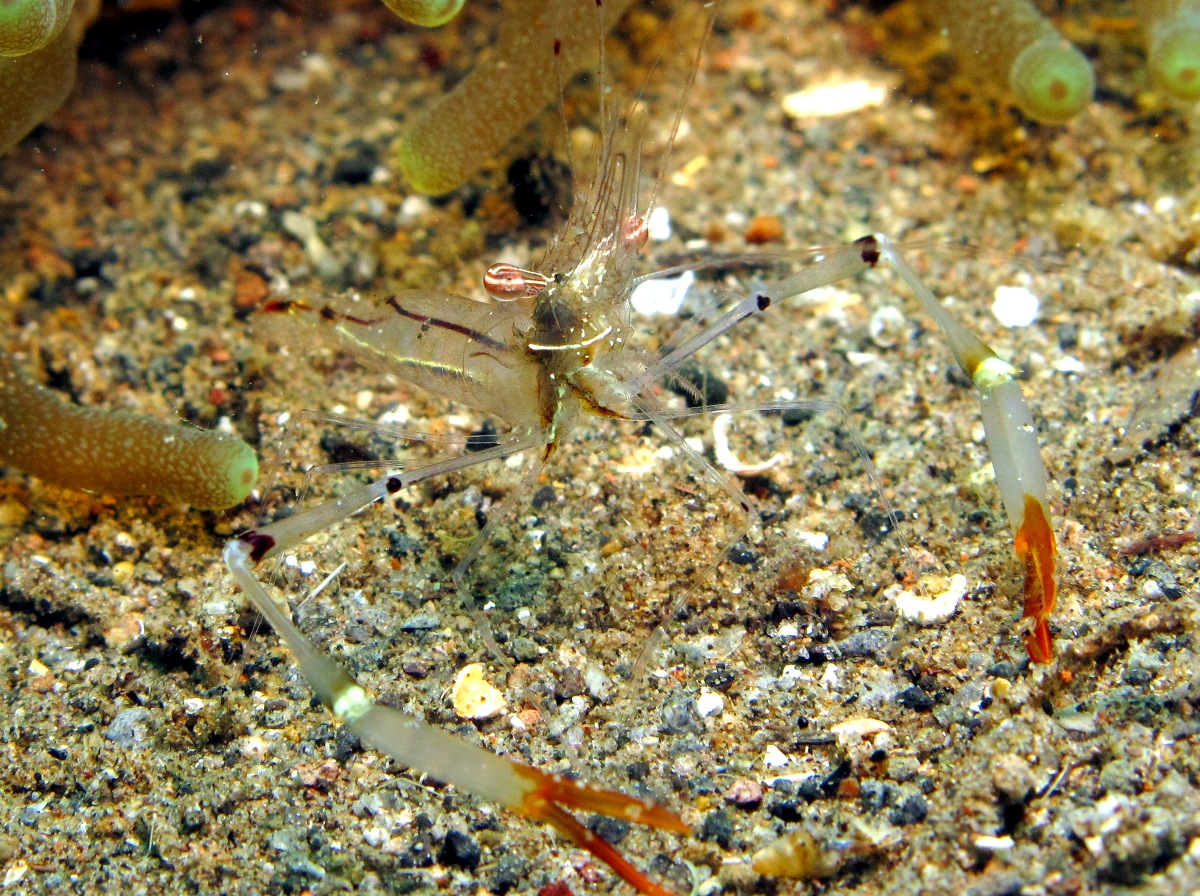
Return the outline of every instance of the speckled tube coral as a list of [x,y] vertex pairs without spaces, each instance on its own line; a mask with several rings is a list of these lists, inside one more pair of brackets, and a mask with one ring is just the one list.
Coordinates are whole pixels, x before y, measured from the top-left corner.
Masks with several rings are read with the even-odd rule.
[[237,436],[174,425],[128,412],[81,407],[62,400],[55,392],[24,379],[7,354],[0,350],[0,464],[11,466],[63,488],[113,495],[157,495],[201,509],[224,509],[245,500],[257,479],[258,465],[254,451]]
[[[422,192],[439,196],[458,187],[514,137],[521,128],[556,98],[560,78],[567,79],[595,61],[600,40],[596,0],[566,0],[554,4],[541,0],[520,0],[507,10],[505,23],[494,48],[450,93],[420,114],[410,124],[398,152],[398,163],[410,186]],[[602,7],[607,24],[621,17],[632,0],[613,0]]]
[[1143,29],[1149,68],[1154,81],[1175,98],[1187,101],[1200,100],[1200,2],[1196,0],[1139,0],[1135,7]]
[[953,49],[968,72],[986,82],[1007,87],[1021,111],[1034,120],[1054,124],[1065,122],[1084,109],[1092,99],[1095,83],[1091,64],[1076,48],[1067,43],[1030,0],[925,0],[949,38]]

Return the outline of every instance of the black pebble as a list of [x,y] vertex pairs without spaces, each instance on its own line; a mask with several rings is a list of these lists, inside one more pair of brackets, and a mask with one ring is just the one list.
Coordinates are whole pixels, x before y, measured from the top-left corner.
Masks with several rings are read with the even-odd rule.
[[481,858],[481,850],[478,844],[471,836],[452,828],[447,833],[438,855],[438,859],[441,864],[473,869],[477,867]]
[[905,799],[898,807],[889,813],[889,821],[894,825],[901,826],[913,824],[923,821],[928,815],[928,805],[924,797],[918,794],[913,794]]
[[732,818],[723,810],[719,809],[709,812],[704,818],[699,835],[700,840],[714,841],[722,848],[728,850],[732,848],[734,825]]
[[935,704],[934,698],[919,687],[912,686],[900,692],[894,700],[898,705],[921,712],[930,710]]

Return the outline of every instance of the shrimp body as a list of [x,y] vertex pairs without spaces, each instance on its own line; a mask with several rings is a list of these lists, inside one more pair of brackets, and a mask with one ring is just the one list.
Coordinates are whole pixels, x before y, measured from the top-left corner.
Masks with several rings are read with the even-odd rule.
[[531,364],[525,347],[530,327],[529,310],[516,305],[486,304],[460,296],[425,290],[401,291],[365,308],[327,305],[318,309],[304,302],[281,302],[268,306],[268,312],[311,312],[330,325],[339,344],[365,362],[422,388],[508,422],[517,428],[535,428],[542,403],[537,369]]

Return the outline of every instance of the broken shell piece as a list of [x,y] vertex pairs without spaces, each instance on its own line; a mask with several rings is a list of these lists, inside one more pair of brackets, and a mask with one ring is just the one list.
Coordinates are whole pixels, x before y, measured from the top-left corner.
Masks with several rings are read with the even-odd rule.
[[753,854],[751,864],[754,871],[763,876],[799,879],[810,879],[826,877],[836,873],[842,862],[842,853],[826,848],[804,828],[800,827],[790,831]]
[[893,595],[898,615],[909,621],[924,625],[933,625],[943,623],[955,614],[958,603],[967,591],[967,577],[955,573],[946,589],[932,597],[920,596],[905,590]]
[[846,720],[831,727],[830,732],[836,736],[839,740],[864,739],[889,730],[891,726],[887,723],[877,719],[865,717]]
[[507,701],[500,691],[484,679],[484,666],[475,662],[464,667],[457,673],[451,693],[452,700],[455,711],[461,718],[481,720],[496,716],[507,708]]
[[762,760],[763,765],[768,768],[781,768],[787,766],[791,760],[778,746],[772,744],[767,746],[763,753]]
[[1002,851],[1014,848],[1015,842],[1011,836],[1003,836],[999,837],[984,835],[980,835],[974,839],[973,844],[977,850],[988,852],[995,852]]
[[762,474],[777,464],[782,460],[782,455],[777,453],[766,461],[758,464],[744,464],[733,453],[729,446],[728,433],[733,416],[724,412],[714,417],[713,426],[714,450],[717,461],[724,469],[739,475],[752,476]]

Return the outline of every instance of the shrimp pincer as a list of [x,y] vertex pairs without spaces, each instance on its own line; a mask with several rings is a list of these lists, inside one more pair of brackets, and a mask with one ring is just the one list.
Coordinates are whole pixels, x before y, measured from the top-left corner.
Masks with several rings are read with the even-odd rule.
[[1024,618],[1033,619],[1033,630],[1025,639],[1027,651],[1034,662],[1049,663],[1053,657],[1052,637],[1047,622],[1056,602],[1055,541],[1048,508],[1047,475],[1041,456],[1033,418],[1016,378],[1019,371],[948,314],[907,263],[898,256],[888,238],[878,235],[859,240],[866,261],[872,253],[887,260],[903,279],[937,323],[957,361],[980,393],[981,412],[992,464],[1014,538],[1014,551],[1024,567]]

